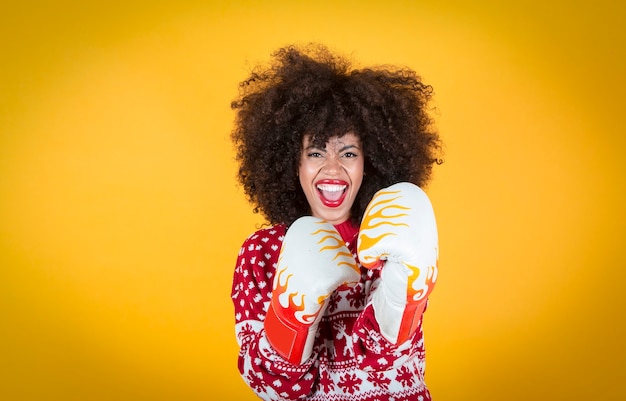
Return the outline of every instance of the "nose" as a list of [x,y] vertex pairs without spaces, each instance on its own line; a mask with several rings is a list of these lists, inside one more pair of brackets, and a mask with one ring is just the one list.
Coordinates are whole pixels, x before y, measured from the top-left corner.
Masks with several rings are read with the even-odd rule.
[[340,160],[336,157],[329,157],[326,161],[325,165],[324,166],[324,171],[328,174],[335,174],[339,173],[341,169],[341,165]]

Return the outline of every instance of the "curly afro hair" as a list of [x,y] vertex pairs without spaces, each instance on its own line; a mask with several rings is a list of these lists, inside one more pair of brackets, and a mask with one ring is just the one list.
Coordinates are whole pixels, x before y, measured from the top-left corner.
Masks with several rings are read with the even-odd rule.
[[363,182],[351,211],[351,219],[357,224],[374,193],[380,189],[406,180],[424,188],[430,178],[433,163],[439,163],[440,139],[427,112],[427,105],[432,95],[432,87],[424,84],[413,70],[389,67],[352,69],[348,60],[331,52],[325,46],[312,44],[303,47],[289,46],[280,49],[273,54],[274,60],[269,66],[257,66],[241,84],[239,97],[230,105],[237,113],[232,137],[239,166],[238,178],[256,213],[262,213],[270,224],[283,223],[289,225],[298,218],[311,212],[297,175],[304,135],[309,135],[315,147],[324,148],[329,138],[352,132],[360,139],[365,158]]

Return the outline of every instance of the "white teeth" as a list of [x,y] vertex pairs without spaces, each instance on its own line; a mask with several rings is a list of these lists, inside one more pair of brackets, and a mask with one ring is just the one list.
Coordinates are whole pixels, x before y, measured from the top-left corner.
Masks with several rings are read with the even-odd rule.
[[337,192],[344,191],[347,186],[346,185],[330,184],[321,184],[317,185],[317,187],[320,191],[329,192]]

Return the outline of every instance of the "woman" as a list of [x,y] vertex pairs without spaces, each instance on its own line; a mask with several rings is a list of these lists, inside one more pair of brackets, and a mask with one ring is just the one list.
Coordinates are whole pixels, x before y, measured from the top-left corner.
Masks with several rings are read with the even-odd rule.
[[240,86],[242,94],[231,105],[238,112],[233,137],[240,166],[238,178],[256,212],[262,213],[270,225],[252,234],[242,245],[235,270],[232,291],[235,310],[237,341],[240,347],[239,368],[244,380],[261,399],[272,400],[430,400],[424,381],[424,348],[421,325],[427,298],[436,280],[437,232],[431,205],[420,187],[427,183],[441,145],[426,109],[433,90],[411,70],[384,68],[351,69],[349,61],[333,54],[322,46],[310,45],[303,48],[289,46],[276,51],[272,65],[257,68]]

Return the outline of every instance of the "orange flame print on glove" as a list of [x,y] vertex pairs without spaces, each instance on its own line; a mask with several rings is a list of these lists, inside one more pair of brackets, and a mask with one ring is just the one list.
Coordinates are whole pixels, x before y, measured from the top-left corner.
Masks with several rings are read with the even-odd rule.
[[[408,276],[407,297],[407,302],[415,302],[424,299],[429,295],[433,288],[436,280],[437,266],[431,266],[427,267],[425,272],[422,272],[420,268],[416,266],[412,266],[405,263],[404,264],[410,272]],[[423,273],[427,274],[423,279],[419,276]]]
[[[367,233],[382,225],[401,226],[407,226],[407,224],[402,222],[395,222],[390,220],[396,220],[407,215],[406,213],[384,214],[391,209],[410,210],[409,208],[394,203],[400,196],[385,199],[385,195],[392,195],[400,191],[381,191],[377,201],[369,204],[365,212],[365,217],[361,224],[361,233],[359,239],[361,249],[371,249],[386,236],[398,234],[386,232],[370,237]],[[375,256],[369,254],[360,260],[364,267],[371,269],[376,269],[382,265],[384,258],[388,255],[383,253]],[[373,212],[371,210],[380,206],[379,211]],[[378,223],[373,222],[378,219]]]
[[[305,309],[305,294],[300,294],[297,292],[287,293],[289,280],[293,277],[290,273],[286,278],[283,285],[281,277],[287,269],[287,267],[278,272],[278,278],[275,282],[275,287],[273,291],[275,295],[279,300],[284,299],[283,295],[287,294],[287,306],[284,306],[283,313],[283,317],[288,318],[287,314],[291,314],[291,321],[297,320],[305,324],[309,324],[315,320],[321,309],[321,304],[325,298],[318,300],[319,308],[317,311],[311,314],[301,314]],[[295,302],[294,299],[299,296],[299,303]]]
[[[323,229],[320,229],[311,234],[322,238],[318,242],[319,245],[325,244],[320,248],[320,252],[326,252],[330,251],[334,254],[333,261],[339,260],[337,263],[337,267],[346,266],[352,268],[356,273],[360,275],[360,271],[351,253],[347,251],[345,244],[337,232]],[[326,232],[327,235],[322,236]],[[328,242],[332,242],[329,245]]]
[[[298,289],[289,289],[289,282],[293,275],[289,273],[284,280],[282,276],[289,270],[289,266],[284,263],[282,249],[279,258],[279,265],[285,265],[279,272],[275,284],[274,292],[278,298],[281,305],[285,310],[285,315],[288,311],[292,318],[304,324],[310,324],[316,319],[322,308],[324,301],[330,296],[330,292],[318,294],[316,301],[317,305],[309,301],[310,305],[305,305],[305,301],[312,299],[303,291],[306,291],[306,287]],[[315,239],[316,243],[320,246],[319,253],[327,253],[329,259],[335,262],[337,268],[349,268],[353,270],[357,273],[356,277],[360,277],[360,271],[352,255],[347,249],[339,234],[335,231],[328,230],[323,228],[310,233]],[[356,283],[356,279],[355,281],[346,284]],[[302,313],[306,310],[309,313]]]

